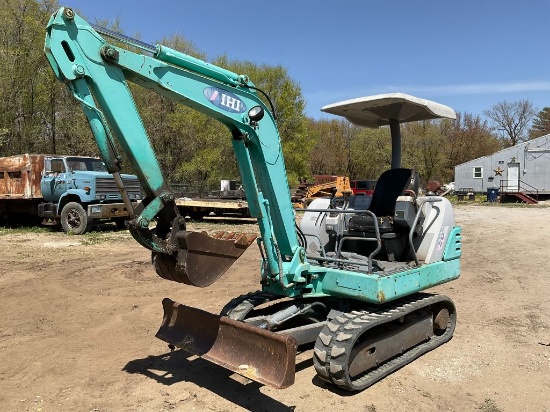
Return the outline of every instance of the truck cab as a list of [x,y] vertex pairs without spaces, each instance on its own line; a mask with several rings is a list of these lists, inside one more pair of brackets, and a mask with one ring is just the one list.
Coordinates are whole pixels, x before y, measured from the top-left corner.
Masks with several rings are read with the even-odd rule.
[[[44,157],[44,168],[41,174],[40,188],[45,202],[39,206],[38,216],[48,218],[60,218],[63,229],[67,232],[71,231],[76,234],[83,233],[91,227],[94,219],[113,219],[119,226],[123,226],[127,213],[122,202],[122,197],[111,174],[107,172],[104,162],[99,158],[80,156],[65,156],[53,155]],[[140,183],[136,176],[123,174],[122,179],[129,197],[132,202],[140,201],[142,197]]]
[[[116,186],[112,177],[107,171],[102,160],[98,158],[77,156],[49,156],[44,158],[44,168],[41,181],[41,189],[44,199],[51,202],[57,202],[64,196],[71,194],[77,195],[81,202],[98,202],[103,203],[118,202],[122,200],[121,195]],[[141,199],[141,192],[139,182],[134,175],[122,175],[124,182],[131,184],[127,189],[130,199],[134,201]]]

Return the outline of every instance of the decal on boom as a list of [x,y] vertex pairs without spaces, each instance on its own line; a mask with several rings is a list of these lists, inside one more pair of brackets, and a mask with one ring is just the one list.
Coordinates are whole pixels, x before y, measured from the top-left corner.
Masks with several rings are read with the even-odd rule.
[[205,97],[213,104],[217,107],[223,110],[233,113],[241,113],[245,112],[247,108],[245,104],[240,98],[233,94],[229,92],[219,88],[213,87],[206,87],[203,92]]

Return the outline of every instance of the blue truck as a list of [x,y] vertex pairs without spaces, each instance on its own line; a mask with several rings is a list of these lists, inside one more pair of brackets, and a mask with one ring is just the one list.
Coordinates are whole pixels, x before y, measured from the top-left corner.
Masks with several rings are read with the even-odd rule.
[[[120,228],[124,226],[128,213],[117,185],[112,175],[108,173],[102,160],[98,158],[81,156],[35,154],[23,154],[0,158],[0,220],[24,219],[47,225],[60,225],[65,232],[77,235],[87,233],[95,222],[114,221]],[[126,174],[121,175],[127,194],[132,203],[141,201],[142,197],[141,187],[137,176]]]

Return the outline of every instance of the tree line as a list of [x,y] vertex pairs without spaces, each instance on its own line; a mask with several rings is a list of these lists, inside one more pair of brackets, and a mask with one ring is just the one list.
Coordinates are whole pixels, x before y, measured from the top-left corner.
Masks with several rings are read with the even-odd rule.
[[[5,0],[6,4],[0,10],[0,149],[0,157],[30,152],[56,154],[97,155],[98,151],[81,108],[64,85],[55,78],[43,54],[46,22],[60,4],[55,0]],[[234,72],[247,74],[257,86],[269,95],[275,107],[290,185],[296,184],[300,178],[320,174],[346,175],[353,179],[375,179],[391,165],[391,145],[388,128],[372,129],[360,128],[343,119],[309,119],[305,112],[306,103],[298,82],[292,79],[284,66],[270,66],[248,61],[236,61],[223,54],[210,62]],[[402,126],[404,167],[414,167],[425,180],[451,181],[457,164],[492,153],[500,149],[550,132],[550,107],[538,111],[527,101],[498,103],[484,112],[485,117],[468,113],[458,113],[456,121],[446,120],[409,123]],[[199,188],[218,189],[220,179],[239,179],[228,130],[216,121],[143,88],[130,85],[139,110],[166,177],[172,183],[183,183]],[[183,37],[176,35],[158,42],[204,60],[207,55]],[[96,22],[119,31],[118,22]]]

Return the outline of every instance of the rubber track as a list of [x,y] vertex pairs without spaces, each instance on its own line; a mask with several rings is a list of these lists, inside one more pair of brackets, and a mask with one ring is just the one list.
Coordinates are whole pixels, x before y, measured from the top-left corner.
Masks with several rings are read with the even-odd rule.
[[[351,391],[358,391],[364,389],[392,373],[427,352],[450,340],[453,334],[456,323],[456,314],[454,305],[449,298],[441,295],[416,294],[374,311],[353,311],[333,319],[321,332],[315,344],[313,357],[315,370],[320,378],[341,388]],[[390,322],[420,309],[429,307],[435,304],[442,304],[450,310],[451,317],[446,332],[439,336],[435,335],[428,341],[414,347],[400,355],[387,361],[375,369],[371,370],[352,379],[348,372],[349,357],[353,346],[358,338],[368,330],[385,323]]]
[[220,313],[222,316],[226,316],[235,320],[244,320],[250,311],[251,311],[256,307],[267,302],[282,298],[283,297],[260,291],[255,291],[235,298],[228,302],[222,309]]

